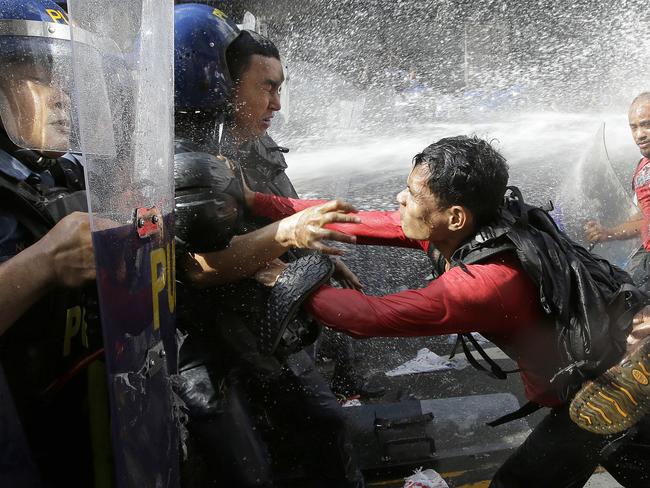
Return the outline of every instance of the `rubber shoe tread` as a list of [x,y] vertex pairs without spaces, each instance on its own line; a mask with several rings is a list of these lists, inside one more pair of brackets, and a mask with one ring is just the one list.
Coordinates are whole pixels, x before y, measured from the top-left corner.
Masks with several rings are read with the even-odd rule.
[[[295,320],[301,305],[313,292],[329,281],[334,269],[332,262],[328,257],[321,254],[314,253],[300,258],[290,263],[280,275],[276,284],[272,289],[267,304],[267,312],[261,328],[259,341],[260,351],[264,354],[274,354],[284,339],[286,343],[286,336],[285,332],[290,324]],[[293,334],[288,334],[297,343],[293,344],[283,344],[285,352],[295,352],[306,346]],[[317,327],[314,323],[313,327]]]
[[575,396],[571,403],[569,412],[572,420],[582,428],[588,431],[605,435],[619,433],[631,427],[644,417],[650,410],[650,337],[643,340],[636,349],[626,355],[620,363],[614,366],[597,378],[586,383]]

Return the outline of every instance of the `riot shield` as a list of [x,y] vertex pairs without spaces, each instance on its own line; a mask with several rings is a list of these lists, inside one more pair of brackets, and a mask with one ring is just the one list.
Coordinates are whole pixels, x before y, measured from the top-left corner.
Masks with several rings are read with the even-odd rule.
[[177,367],[174,322],[175,296],[175,269],[173,235],[173,0],[69,0],[72,31],[74,84],[73,110],[77,118],[85,164],[105,354],[107,364],[116,487],[171,487],[179,485],[178,462],[178,437],[169,375]]
[[622,241],[608,241],[594,245],[587,242],[584,231],[584,225],[592,219],[607,227],[613,227],[626,221],[637,212],[630,195],[626,190],[615,173],[610,160],[605,140],[605,126],[603,122],[591,143],[581,158],[571,170],[556,197],[554,215],[556,221],[567,233],[571,238],[613,263],[622,267],[626,264],[630,256],[640,245],[640,239],[633,239]]

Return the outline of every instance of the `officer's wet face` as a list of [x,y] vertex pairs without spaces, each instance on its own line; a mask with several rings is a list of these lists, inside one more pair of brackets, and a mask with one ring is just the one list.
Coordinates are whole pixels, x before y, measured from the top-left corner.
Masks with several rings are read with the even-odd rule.
[[19,69],[0,81],[0,89],[6,101],[6,109],[12,116],[3,119],[8,133],[13,132],[16,138],[22,141],[21,146],[31,149],[60,149],[63,153],[69,147],[70,131],[70,100],[67,94],[55,86],[51,79],[35,76],[33,70],[25,69],[21,73]]
[[641,99],[633,104],[630,108],[628,116],[630,128],[635,142],[638,146],[641,152],[644,157],[650,157],[650,98],[646,97]]
[[396,197],[400,207],[401,224],[405,235],[409,238],[419,240],[444,240],[449,234],[448,224],[449,218],[449,209],[443,207],[428,186],[428,168],[424,165],[419,165],[414,167],[407,181],[407,187]]
[[235,115],[234,113],[235,132],[241,139],[250,139],[263,135],[271,125],[271,121],[275,113],[281,109],[280,96],[280,90],[284,77],[281,63],[277,58],[258,55],[254,55],[250,57],[248,65],[241,75],[240,79],[235,84],[234,95]]

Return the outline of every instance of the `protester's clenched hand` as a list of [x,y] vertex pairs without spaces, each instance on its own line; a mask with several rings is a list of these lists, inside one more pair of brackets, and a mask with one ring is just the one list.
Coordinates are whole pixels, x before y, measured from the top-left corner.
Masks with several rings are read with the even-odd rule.
[[96,274],[89,218],[88,213],[75,212],[61,219],[39,242],[47,256],[52,280],[55,285],[74,288],[79,287],[95,279]]
[[335,280],[344,288],[353,289],[361,292],[364,286],[354,272],[352,272],[342,260],[337,257],[334,261],[335,268],[332,277]]
[[642,340],[650,335],[650,306],[640,311],[633,319],[632,330],[627,340],[628,344],[628,348],[633,348]]
[[275,285],[280,274],[288,265],[279,259],[275,259],[266,264],[266,266],[258,271],[257,272],[254,277],[256,281],[265,286],[272,287]]
[[352,244],[356,243],[356,238],[324,227],[328,224],[337,223],[357,223],[361,220],[350,212],[357,212],[352,205],[339,199],[305,209],[280,221],[276,235],[276,240],[285,247],[304,248],[314,249],[327,254],[338,255],[344,253],[339,249],[326,245],[321,241],[332,240]]
[[585,224],[584,229],[585,235],[587,239],[591,242],[601,242],[606,241],[610,238],[609,234],[609,230],[596,221],[590,220]]

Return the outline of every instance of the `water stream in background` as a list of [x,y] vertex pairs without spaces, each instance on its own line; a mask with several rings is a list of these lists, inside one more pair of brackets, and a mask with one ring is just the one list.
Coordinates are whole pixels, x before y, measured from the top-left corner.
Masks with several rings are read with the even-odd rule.
[[398,128],[377,131],[371,134],[351,130],[346,133],[312,138],[279,141],[293,149],[287,154],[288,172],[301,194],[312,196],[324,196],[318,186],[333,180],[342,192],[333,196],[348,198],[351,186],[345,183],[361,178],[365,181],[383,180],[390,175],[402,175],[402,181],[392,189],[389,202],[403,188],[413,156],[429,144],[443,137],[465,134],[473,135],[490,140],[509,162],[511,175],[510,182],[523,190],[531,201],[541,204],[548,200],[555,200],[560,187],[592,143],[601,125],[606,122],[606,139],[608,152],[616,174],[626,189],[631,189],[631,179],[639,154],[629,132],[626,115],[604,114],[571,114],[551,112],[513,114],[491,121],[467,123],[445,122],[415,126],[403,131]]

